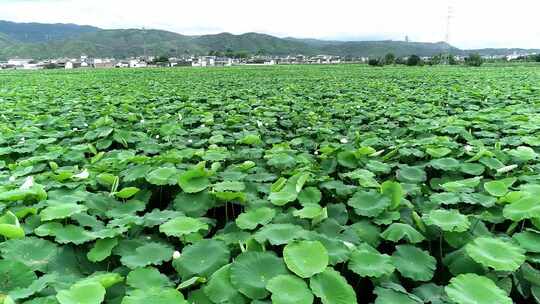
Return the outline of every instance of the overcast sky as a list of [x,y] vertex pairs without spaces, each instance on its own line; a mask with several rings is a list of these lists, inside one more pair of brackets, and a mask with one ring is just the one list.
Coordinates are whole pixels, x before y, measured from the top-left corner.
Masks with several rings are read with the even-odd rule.
[[371,1],[353,0],[320,1],[316,0],[275,0],[271,1],[239,0],[220,1],[212,0],[0,0],[0,19],[21,22],[72,23],[93,25],[105,28],[138,28],[142,27],[168,30],[184,34],[206,34],[224,32],[234,33],[259,32],[284,37],[315,38],[348,40],[376,40],[387,39],[402,40],[407,35],[414,41],[426,41],[433,42],[445,40],[449,4],[453,10],[450,28],[450,43],[461,48],[506,47],[540,48],[540,28],[539,24],[540,0],[514,0],[510,1],[494,0],[378,0]]

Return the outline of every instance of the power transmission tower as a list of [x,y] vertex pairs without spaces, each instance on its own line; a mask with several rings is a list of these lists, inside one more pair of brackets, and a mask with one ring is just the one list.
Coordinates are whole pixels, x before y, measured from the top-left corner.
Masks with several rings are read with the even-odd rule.
[[143,41],[143,50],[144,60],[148,59],[147,58],[146,41],[146,31],[144,27],[142,27]]
[[453,17],[453,8],[450,4],[448,7],[447,21],[446,24],[446,30],[445,39],[447,50],[445,58],[445,64],[449,64],[450,63],[451,51],[450,39],[451,27],[451,20]]

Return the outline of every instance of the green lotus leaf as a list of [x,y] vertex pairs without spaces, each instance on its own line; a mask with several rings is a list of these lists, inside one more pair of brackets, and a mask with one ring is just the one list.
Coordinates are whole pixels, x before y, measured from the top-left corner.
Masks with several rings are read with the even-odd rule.
[[433,225],[439,227],[442,231],[457,232],[463,232],[469,230],[470,223],[467,217],[456,210],[451,210],[437,209],[431,211],[423,216],[423,220],[425,224],[429,225]]
[[109,272],[95,272],[89,276],[77,282],[77,284],[89,283],[94,282],[98,283],[104,287],[104,288],[108,288],[117,284],[124,281],[124,277],[117,273]]
[[391,202],[390,209],[393,210],[397,209],[400,205],[402,200],[404,197],[404,192],[402,187],[400,183],[395,182],[391,181],[385,181],[381,186],[381,190],[382,194],[390,198]]
[[239,215],[235,221],[237,226],[241,229],[247,230],[251,230],[255,229],[259,225],[265,225],[269,223],[274,217],[276,213],[274,209],[267,207],[260,207],[255,209],[251,209]]
[[467,273],[476,273],[481,274],[485,273],[485,268],[480,264],[474,261],[466,252],[464,248],[448,253],[443,259],[443,263],[449,270],[451,274],[456,275]]
[[44,209],[40,212],[40,216],[42,221],[49,221],[57,219],[62,219],[67,218],[73,215],[86,211],[88,208],[85,206],[74,203],[67,203],[63,204],[58,204],[50,206]]
[[391,206],[392,202],[389,197],[377,192],[373,191],[358,191],[348,200],[347,204],[352,207],[353,207],[356,213],[363,216],[375,217]]
[[467,174],[475,176],[478,176],[483,174],[485,170],[485,168],[482,164],[474,163],[461,163],[460,167],[460,171]]
[[177,177],[178,171],[176,168],[166,167],[161,167],[163,168],[158,168],[148,173],[146,180],[151,184],[161,186],[168,185],[172,185],[176,184],[178,179]]
[[537,197],[527,195],[512,203],[506,205],[503,210],[503,214],[505,218],[510,219],[517,222],[525,219],[540,218],[540,202]]
[[442,192],[444,193],[437,193],[433,194],[430,196],[430,200],[435,203],[442,205],[453,205],[458,204],[461,200],[459,194],[446,192]]
[[2,259],[4,260],[0,260],[0,294],[6,294],[17,289],[29,287],[37,278],[36,274],[29,267],[22,263],[18,261],[8,260]]
[[[47,194],[43,186],[35,183],[28,189],[15,189],[13,190],[0,192],[0,202],[4,202],[6,201],[11,202],[23,200],[29,200],[42,201],[47,198]],[[33,167],[27,167],[31,169]]]
[[484,184],[484,188],[489,194],[493,196],[500,197],[505,196],[508,191],[508,187],[504,182],[500,181],[489,181],[491,182],[487,182]]
[[380,184],[376,181],[375,176],[375,174],[365,169],[356,169],[356,170],[342,174],[340,175],[344,178],[349,178],[353,180],[357,181],[360,186],[368,188],[376,188],[380,186]]
[[171,220],[159,226],[159,231],[169,236],[181,237],[187,235],[197,232],[201,230],[206,230],[210,227],[205,223],[200,220],[195,218],[187,217],[181,216],[183,217],[178,217]]
[[447,299],[445,291],[443,286],[440,286],[433,283],[425,283],[413,289],[413,294],[417,297],[421,299],[423,303],[444,304]]
[[[527,252],[540,253],[540,233],[536,231],[532,230],[528,230],[518,233],[514,234],[513,237],[519,243],[520,247],[526,250]],[[0,246],[0,251],[2,250],[1,244]]]
[[208,210],[215,206],[216,202],[214,196],[207,191],[202,191],[197,193],[191,194],[183,192],[179,193],[176,197],[173,202],[174,209],[185,213],[185,215],[193,217],[197,217],[204,216]]
[[327,251],[323,244],[317,241],[297,241],[288,244],[284,247],[283,254],[283,258],[288,268],[294,273],[300,277],[304,278],[308,278],[325,270],[328,264],[329,259]]
[[[428,281],[432,279],[436,266],[436,260],[429,253],[411,245],[400,245],[396,247],[396,251],[393,253],[392,258],[393,264],[403,277],[409,278],[415,281]],[[414,260],[414,263],[410,262]]]
[[304,204],[302,209],[293,211],[293,215],[303,219],[314,219],[322,216],[323,212],[324,212],[324,208],[317,204]]
[[480,177],[473,177],[475,178],[466,179],[455,181],[445,183],[440,186],[446,191],[449,192],[471,192],[479,185],[482,178]]
[[525,250],[522,248],[510,242],[504,241],[501,239],[489,237],[479,237],[474,240],[465,247],[467,254],[475,261],[487,267],[490,267],[498,271],[514,271],[518,269],[525,260]]
[[96,237],[90,232],[79,226],[71,225],[66,225],[55,231],[53,229],[53,235],[55,235],[55,242],[63,244],[72,243],[78,245],[94,240]]
[[120,260],[122,264],[132,269],[143,267],[150,265],[160,265],[165,261],[169,261],[172,257],[173,249],[167,245],[159,243],[153,242],[148,242],[143,245],[138,247],[137,247],[128,254],[122,256]]
[[259,134],[246,134],[243,138],[238,140],[237,142],[242,144],[251,145],[257,145],[263,143]]
[[292,275],[278,275],[268,281],[266,289],[272,293],[271,298],[273,304],[312,304],[314,299],[313,295],[305,282],[301,279]]
[[183,295],[178,291],[172,288],[152,288],[150,289],[137,289],[128,293],[122,300],[121,304],[188,304]]
[[[216,303],[214,302],[208,298],[208,296],[204,293],[203,288],[200,288],[190,292],[187,299],[188,303],[192,304],[193,303],[208,304],[212,304]],[[232,303],[236,303],[233,301],[229,302]],[[239,302],[241,303],[245,303],[245,301],[243,302]]]
[[396,303],[403,304],[417,304],[424,303],[414,299],[408,294],[403,292],[399,292],[395,290],[386,288],[376,287],[374,292],[377,296],[376,301],[375,299],[375,304],[392,304]]
[[449,284],[445,289],[448,296],[452,301],[458,304],[469,304],[473,303],[478,304],[493,304],[491,303],[510,304],[513,302],[502,289],[501,289],[492,281],[486,277],[470,273],[468,274],[462,274],[451,279]]
[[287,269],[283,260],[271,252],[258,252],[248,251],[239,255],[232,264],[230,270],[230,279],[233,286],[244,295],[252,299],[262,299],[268,296],[268,291],[266,290],[266,286],[269,280],[278,275],[287,274]]
[[426,149],[426,153],[435,158],[440,158],[445,156],[451,153],[452,151],[451,149],[444,147],[438,147],[436,148],[428,148]]
[[57,245],[44,239],[33,237],[25,237],[27,238],[10,240],[0,243],[0,255],[4,260],[17,261],[23,263],[34,271],[38,270],[44,273],[50,260],[56,256],[58,249]]
[[305,187],[298,195],[298,200],[302,205],[309,204],[317,204],[321,201],[322,195],[321,191],[318,188],[314,187]]
[[[28,298],[42,291],[50,285],[58,280],[58,274],[45,274],[32,282],[28,287],[15,289],[10,292],[9,295],[13,300],[18,300]],[[1,301],[1,295],[0,298]]]
[[370,245],[375,248],[379,246],[380,242],[381,234],[379,227],[369,221],[363,220],[365,221],[360,221],[349,226],[350,231],[360,240]]
[[515,149],[508,152],[508,154],[518,161],[523,162],[525,162],[536,159],[538,155],[532,148],[523,146],[520,146]]
[[172,287],[173,283],[169,279],[168,277],[161,273],[156,268],[150,267],[145,268],[138,268],[131,271],[127,276],[126,284],[135,289],[147,289],[168,287]]
[[243,182],[235,181],[226,181],[215,184],[214,187],[213,185],[214,191],[223,192],[228,191],[239,192],[244,191],[246,187],[244,183]]
[[181,276],[183,281],[194,276],[208,277],[218,269],[229,262],[230,254],[229,250],[225,243],[222,241],[210,239],[204,239],[191,245],[184,247],[180,257],[173,261],[173,266]]
[[309,175],[305,173],[298,173],[289,178],[283,186],[277,189],[272,191],[269,196],[269,200],[276,206],[283,206],[287,204],[296,200],[304,185],[308,179]]
[[397,172],[397,179],[402,182],[408,183],[412,183],[414,184],[423,182],[427,180],[426,174],[424,170],[418,167],[402,166]]
[[114,238],[106,238],[97,240],[91,250],[87,254],[87,259],[93,262],[98,262],[102,261],[111,255],[112,249],[118,244],[118,240]]
[[60,304],[97,304],[101,303],[104,299],[105,293],[105,288],[101,284],[94,282],[89,282],[87,283],[76,284],[72,286],[67,290],[63,290],[59,291],[56,297]]
[[354,169],[358,166],[358,161],[354,152],[352,151],[342,151],[337,154],[337,160],[339,164],[340,165],[347,168]]
[[84,229],[83,227],[73,225],[69,225],[63,226],[62,224],[55,222],[49,222],[37,227],[34,231],[34,233],[39,236],[55,236],[55,242],[63,244],[72,243],[78,245],[91,241],[96,239],[96,235],[93,233]]
[[385,163],[379,161],[373,160],[369,160],[366,165],[366,168],[373,172],[379,173],[386,174],[390,173],[392,167],[389,165]]
[[212,274],[207,284],[203,289],[206,296],[214,303],[222,303],[229,302],[234,303],[233,299],[237,298],[241,295],[232,284],[230,278],[230,270],[231,264],[227,264],[216,271]]
[[204,163],[201,163],[193,168],[181,174],[178,180],[178,182],[183,191],[187,193],[195,193],[200,192],[206,189],[211,184],[208,177],[209,175],[204,168]]
[[259,231],[254,234],[254,238],[261,244],[267,241],[273,245],[281,245],[289,243],[290,241],[301,237],[304,232],[303,228],[301,226],[290,224],[269,224],[262,227]]
[[303,238],[314,241],[320,241],[327,250],[329,258],[329,264],[333,265],[344,262],[348,260],[350,256],[350,244],[348,247],[348,243],[338,239],[334,237],[329,237],[319,233],[313,232],[306,232]]
[[356,248],[352,253],[348,264],[348,268],[355,273],[362,277],[372,277],[377,278],[383,276],[389,275],[394,272],[395,268],[392,262],[392,258],[385,254],[381,254],[375,249],[368,245],[364,244]]
[[16,215],[9,211],[6,214],[0,217],[0,235],[8,239],[19,239],[25,237],[25,231],[20,225],[19,221]]
[[127,187],[125,188],[124,188],[120,191],[116,192],[114,195],[119,198],[123,199],[127,199],[133,196],[139,192],[140,190],[139,188],[135,187]]
[[357,300],[355,291],[348,283],[346,279],[338,272],[331,268],[327,268],[324,272],[318,274],[310,278],[310,287],[313,293],[319,298],[320,298],[323,304],[357,304]]
[[446,171],[453,171],[459,168],[461,163],[457,160],[453,158],[440,158],[438,159],[432,160],[429,164],[431,165],[430,166],[436,169]]
[[407,224],[399,223],[392,223],[386,230],[381,233],[381,237],[385,239],[390,241],[397,242],[405,238],[410,243],[417,243],[421,242],[426,239],[423,235],[411,226]]

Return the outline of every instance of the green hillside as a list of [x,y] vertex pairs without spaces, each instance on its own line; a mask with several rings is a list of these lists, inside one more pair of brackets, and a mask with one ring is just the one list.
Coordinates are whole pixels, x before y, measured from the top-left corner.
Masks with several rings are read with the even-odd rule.
[[[329,41],[313,39],[280,38],[265,34],[249,33],[238,35],[223,33],[210,35],[188,36],[172,32],[160,30],[126,29],[104,30],[98,28],[68,24],[52,24],[18,23],[0,21],[0,60],[15,57],[29,57],[39,59],[65,57],[77,57],[83,54],[98,57],[111,57],[122,58],[145,55],[165,55],[169,56],[202,55],[212,51],[224,51],[245,52],[252,54],[281,55],[291,55],[295,54],[314,55],[320,54],[359,57],[380,57],[392,52],[397,56],[407,56],[413,54],[421,56],[431,56],[447,52],[460,55],[472,52],[458,49],[442,42],[432,43],[393,41]],[[508,49],[486,49],[484,50],[473,50],[484,55],[513,53]]]

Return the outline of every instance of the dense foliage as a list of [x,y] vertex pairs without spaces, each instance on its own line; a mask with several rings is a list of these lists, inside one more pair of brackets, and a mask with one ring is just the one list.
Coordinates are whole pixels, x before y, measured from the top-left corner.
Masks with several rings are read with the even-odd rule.
[[466,56],[465,61],[466,65],[470,66],[477,67],[481,66],[483,63],[483,59],[479,54],[475,53],[476,54],[470,54],[467,58]]
[[540,201],[540,168],[538,157],[540,118],[540,74],[533,68],[494,69],[438,68],[387,68],[282,66],[262,68],[18,72],[0,73],[0,303],[52,304],[143,303],[177,304],[252,303],[394,304],[399,303],[532,303],[540,298]]

